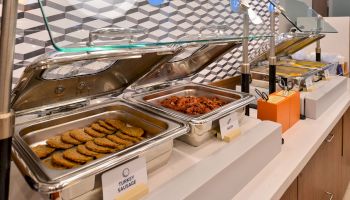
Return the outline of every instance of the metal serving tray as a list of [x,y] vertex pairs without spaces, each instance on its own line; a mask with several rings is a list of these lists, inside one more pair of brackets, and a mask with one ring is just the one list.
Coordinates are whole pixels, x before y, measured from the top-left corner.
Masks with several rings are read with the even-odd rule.
[[[194,146],[198,146],[217,132],[218,120],[234,112],[241,110],[245,106],[255,100],[254,96],[248,94],[242,93],[227,89],[214,87],[206,85],[193,83],[185,84],[172,86],[165,89],[157,90],[140,94],[132,95],[131,100],[154,110],[159,113],[177,118],[185,121],[189,123],[192,131],[188,134],[180,138],[186,142]],[[181,96],[196,96],[217,97],[227,102],[227,104],[206,114],[193,116],[166,108],[160,105],[160,101],[174,95]]]
[[325,70],[327,70],[332,67],[332,64],[328,63],[312,61],[297,60],[291,59],[282,59],[276,63],[278,64],[276,65],[286,65],[296,67],[298,68],[311,69],[317,70],[319,76],[321,76],[324,74]]
[[[318,69],[308,68],[304,68],[289,66],[281,65],[277,65],[276,68],[276,76],[281,77],[279,78],[287,79],[288,82],[291,82],[298,87],[294,88],[294,89],[301,90],[305,84],[305,80],[310,77],[315,81],[319,80],[320,79],[318,76],[319,71]],[[251,70],[252,79],[267,81],[269,80],[269,67],[265,65],[266,66],[259,66],[252,69]]]
[[[310,68],[303,68],[285,65],[277,65],[276,68],[276,75],[277,75],[284,78],[299,78],[303,79],[311,76],[317,74],[318,71],[314,69]],[[269,73],[269,66],[258,66],[260,67],[256,67],[251,70],[252,73],[258,73],[268,75]]]
[[[305,62],[303,61],[295,61],[292,63],[291,55],[315,42],[316,42],[326,36],[322,34],[304,33],[299,33],[292,32],[280,34],[276,39],[276,44],[275,48],[276,52],[276,57],[281,61],[277,61],[277,65],[276,73],[278,77],[284,78],[298,86],[299,86],[299,90],[305,86],[305,80],[311,76],[316,81],[320,80],[322,76],[324,70],[328,69],[331,65],[327,65],[322,67],[311,67],[316,65],[319,66],[318,63],[313,65],[310,63],[302,64],[298,64],[298,62]],[[268,76],[269,72],[268,61],[270,48],[268,43],[263,44],[261,49],[256,50],[256,52],[253,52],[253,57],[251,63],[252,69],[251,67],[252,78],[258,80],[267,81],[269,80]]]
[[[119,100],[102,106],[94,106],[78,111],[73,112],[62,117],[54,118],[45,118],[35,121],[18,125],[15,129],[14,140],[14,159],[16,163],[25,175],[28,182],[32,187],[41,192],[50,193],[62,190],[77,182],[89,177],[98,175],[142,154],[147,154],[148,150],[154,148],[179,136],[187,132],[188,128],[184,123],[167,118],[159,117]],[[57,135],[65,131],[86,126],[99,119],[104,119],[107,118],[116,118],[127,122],[130,124],[144,129],[147,134],[147,138],[138,144],[130,147],[118,152],[110,154],[102,158],[97,159],[86,164],[72,169],[62,170],[57,170],[46,167],[38,157],[34,154],[30,148],[32,146],[43,143],[50,137]],[[153,160],[165,153],[172,150],[172,145],[164,147],[169,149],[159,149],[154,153],[157,155],[144,155],[147,161]]]

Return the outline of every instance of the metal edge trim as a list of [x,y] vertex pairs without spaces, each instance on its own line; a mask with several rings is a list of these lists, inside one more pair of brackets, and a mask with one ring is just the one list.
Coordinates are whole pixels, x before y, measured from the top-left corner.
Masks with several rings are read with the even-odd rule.
[[12,137],[14,129],[14,113],[12,110],[11,112],[2,114],[0,114],[0,140],[5,139]]

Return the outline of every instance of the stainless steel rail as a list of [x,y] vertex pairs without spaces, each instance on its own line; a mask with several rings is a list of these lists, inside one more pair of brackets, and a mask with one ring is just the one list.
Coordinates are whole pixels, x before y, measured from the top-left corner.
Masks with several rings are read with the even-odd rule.
[[16,31],[17,12],[18,2],[14,0],[3,0],[3,4],[1,25],[0,46],[0,93],[2,97],[0,100],[0,114],[4,113],[8,113],[10,110],[10,100],[12,80],[13,63],[15,43]]
[[[243,58],[241,66],[241,77],[242,75],[241,82],[241,91],[249,94],[249,90],[250,74],[249,52],[249,38],[248,40],[249,32],[249,16],[248,11],[249,7],[246,5],[242,4],[242,9],[244,10],[243,21],[243,38],[244,36],[242,50]],[[245,112],[246,115],[249,116],[249,106],[247,106]]]
[[10,171],[11,157],[10,158],[11,149],[12,137],[14,125],[13,114],[10,109],[10,102],[12,81],[13,63],[15,43],[16,32],[17,12],[18,4],[17,0],[3,0],[0,40],[0,111],[0,180],[0,200],[8,200]]

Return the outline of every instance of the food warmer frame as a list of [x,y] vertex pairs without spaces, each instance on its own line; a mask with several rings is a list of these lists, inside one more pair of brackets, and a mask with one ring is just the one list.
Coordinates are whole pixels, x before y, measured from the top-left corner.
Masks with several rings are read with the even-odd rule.
[[[163,46],[159,45],[154,47],[147,46],[106,51],[75,53],[50,53],[40,58],[26,68],[18,84],[12,94],[12,107],[16,113],[16,123],[13,144],[13,159],[30,186],[44,195],[49,195],[57,194],[70,199],[101,187],[100,177],[102,173],[137,157],[142,156],[146,158],[147,166],[149,172],[167,163],[171,153],[174,139],[179,137],[190,144],[198,146],[211,137],[216,130],[219,119],[237,111],[243,110],[245,106],[255,99],[252,95],[237,92],[230,90],[200,84],[188,83],[184,87],[207,94],[219,95],[230,103],[206,115],[192,119],[182,118],[172,112],[162,112],[167,109],[155,109],[144,102],[132,101],[122,95],[125,89],[133,89],[137,92],[142,91],[139,95],[145,95],[145,90],[150,93],[159,92],[153,88],[175,89],[177,86],[169,87],[169,79],[175,81],[187,77],[200,71],[218,58],[241,45],[241,39],[234,39],[207,41],[204,34],[195,37],[201,37],[205,42]],[[73,128],[81,128],[91,123],[97,119],[105,119],[111,117],[127,120],[130,124],[143,128],[151,137],[134,146],[98,159],[79,167],[67,170],[57,170],[47,169],[31,150],[31,146],[44,143],[48,137],[62,133]],[[98,66],[98,69],[83,71],[92,66]],[[85,183],[84,187],[78,186]],[[163,77],[167,77],[164,82]]]
[[[313,81],[317,81],[321,80],[324,75],[324,71],[329,69],[332,65],[328,63],[319,62],[313,61],[301,61],[292,59],[291,55],[306,47],[311,44],[315,43],[326,36],[323,34],[305,33],[293,32],[280,34],[276,39],[276,47],[275,45],[277,59],[276,66],[276,75],[280,78],[278,79],[283,79],[293,83],[299,87],[297,89],[301,90],[306,87],[306,79],[311,77]],[[269,47],[265,49],[261,49],[257,50],[257,53],[253,53],[253,58],[251,62],[251,69],[252,79],[255,79],[264,81],[268,81],[269,69],[268,65],[269,53]]]
[[[137,81],[131,86],[136,90],[142,89],[127,99],[143,106],[144,108],[166,116],[171,116],[177,119],[185,121],[190,124],[191,130],[188,134],[183,135],[179,139],[193,146],[200,146],[209,139],[219,133],[219,121],[220,119],[233,113],[238,113],[238,119],[241,119],[244,114],[244,107],[254,101],[255,97],[249,94],[243,93],[228,89],[216,87],[198,83],[192,83],[185,80],[184,83],[180,83],[182,79],[192,76],[206,67],[222,56],[236,48],[241,47],[241,40],[234,42],[230,42],[211,44],[193,47],[194,46],[188,46],[180,53],[170,60],[155,68],[143,77]],[[194,96],[217,97],[227,104],[210,112],[202,115],[193,116],[172,110],[159,105],[160,101],[174,95],[185,96]]]
[[[16,120],[12,151],[13,159],[30,186],[44,196],[49,197],[55,195],[71,199],[90,191],[101,187],[101,174],[126,162],[141,156],[146,158],[147,168],[149,172],[167,163],[172,151],[174,139],[188,132],[189,128],[186,123],[171,117],[160,116],[147,111],[132,103],[125,101],[117,96],[121,94],[125,88],[156,66],[170,59],[179,51],[179,47],[152,48],[128,49],[106,52],[72,53],[51,53],[41,58],[26,68],[19,83],[13,91],[12,98],[12,107],[16,113]],[[86,126],[99,119],[107,118],[114,118],[125,120],[130,124],[144,129],[147,134],[146,139],[135,145],[72,169],[50,169],[33,153],[30,147],[40,144],[44,144],[46,139],[69,130]],[[82,68],[93,65],[101,67],[91,72],[83,72]],[[79,187],[82,183],[85,187]]]

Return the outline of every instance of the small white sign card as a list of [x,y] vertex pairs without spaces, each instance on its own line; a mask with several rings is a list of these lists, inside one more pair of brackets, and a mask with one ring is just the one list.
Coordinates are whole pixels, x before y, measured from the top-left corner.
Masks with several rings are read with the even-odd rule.
[[328,80],[330,77],[330,73],[328,69],[324,71],[324,75],[326,80]]
[[305,81],[306,89],[308,90],[312,88],[313,84],[312,77],[308,77]]
[[237,129],[239,129],[238,113],[233,113],[225,117],[220,119],[219,122],[221,135],[221,139],[224,139],[225,136],[229,134],[233,131]]
[[148,179],[147,175],[146,162],[145,158],[141,157],[126,163],[118,167],[106,172],[102,174],[103,200],[112,200],[119,199],[124,193],[133,189],[139,185],[147,185]]

